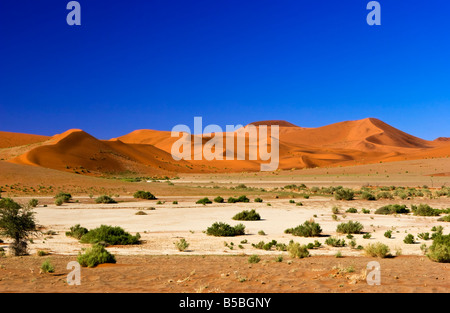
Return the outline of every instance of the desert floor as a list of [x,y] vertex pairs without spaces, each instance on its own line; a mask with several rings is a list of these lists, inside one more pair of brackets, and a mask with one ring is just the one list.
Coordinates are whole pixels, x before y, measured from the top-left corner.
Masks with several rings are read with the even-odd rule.
[[[308,200],[294,193],[272,189],[286,185],[304,183],[308,186],[344,185],[349,187],[374,186],[428,186],[432,189],[450,183],[449,175],[430,176],[431,172],[450,173],[450,166],[446,158],[367,165],[344,168],[313,169],[272,173],[249,173],[214,175],[185,175],[171,181],[128,183],[115,179],[86,177],[30,167],[29,172],[19,176],[14,175],[14,168],[7,166],[0,177],[4,197],[8,196],[21,203],[26,203],[33,197],[40,201],[35,209],[36,221],[43,229],[29,244],[30,256],[0,258],[0,292],[435,292],[450,292],[450,264],[431,262],[421,251],[421,244],[431,245],[431,241],[417,238],[418,233],[430,232],[433,226],[443,225],[445,234],[450,233],[450,223],[436,221],[438,217],[423,217],[410,215],[374,215],[376,209],[387,204],[428,204],[433,207],[443,209],[450,207],[450,197],[435,198],[417,197],[411,199],[338,201],[331,197],[313,195]],[[82,269],[82,286],[68,286],[66,282],[67,263],[76,259],[78,253],[88,246],[66,236],[65,232],[76,224],[92,229],[103,224],[121,227],[132,234],[139,233],[142,241],[141,245],[107,247],[117,258],[117,264]],[[388,245],[394,257],[386,259],[366,257],[362,251],[348,247],[333,248],[323,244],[329,235],[351,241],[336,232],[337,224],[350,221],[358,221],[364,225],[364,232],[372,234],[370,239],[364,239],[362,234],[354,235],[357,245],[365,246],[370,243],[382,242]],[[286,244],[291,240],[304,244],[318,240],[323,246],[310,251],[311,257],[303,259],[292,259],[287,252],[256,249],[251,245],[272,240]],[[246,227],[246,235],[234,237],[209,237],[203,232],[215,222],[223,222],[233,225],[243,223]],[[285,229],[295,227],[310,219],[319,223],[323,231],[323,237],[306,238],[285,234]],[[365,267],[370,260],[381,263],[382,282],[380,286],[368,286],[365,280]],[[219,195],[225,198],[244,194],[250,198],[251,203],[195,204],[197,200],[205,196],[212,198]],[[254,209],[262,216],[260,221],[235,221],[231,218],[240,211]],[[73,193],[73,202],[56,207],[53,196],[59,189]],[[162,203],[134,199],[131,194],[137,190],[148,190],[155,194]],[[112,195],[119,202],[115,204],[95,204],[94,198],[103,193]],[[50,259],[56,270],[54,274],[39,274],[39,267],[45,259]],[[190,244],[185,252],[177,251],[174,242],[183,238]],[[248,256],[259,254],[263,260],[256,264],[248,264]],[[403,240],[407,234],[413,234],[416,240],[415,244],[405,244]],[[250,188],[242,190],[230,188],[243,183]],[[339,207],[340,213],[333,219],[333,206]],[[350,207],[356,208],[359,213],[344,213]],[[383,237],[386,230],[392,230],[392,238]],[[50,254],[43,257],[35,256],[41,250]],[[259,196],[265,201],[259,204],[252,201]],[[2,238],[5,242],[0,245],[7,250],[8,239]],[[369,214],[362,214],[361,208],[370,210]],[[275,257],[283,257],[282,262],[275,262]],[[5,190],[6,184],[15,188]],[[145,215],[135,215],[140,210]],[[342,258],[334,257],[339,252]]]

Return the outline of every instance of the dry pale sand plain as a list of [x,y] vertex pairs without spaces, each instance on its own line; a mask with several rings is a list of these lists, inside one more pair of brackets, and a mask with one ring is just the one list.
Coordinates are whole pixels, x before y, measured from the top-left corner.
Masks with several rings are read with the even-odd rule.
[[[450,279],[449,264],[433,262],[423,255],[419,246],[432,243],[417,238],[417,233],[430,232],[432,226],[443,225],[445,234],[450,232],[449,223],[435,221],[437,217],[421,217],[409,215],[386,216],[374,214],[374,210],[386,204],[395,203],[408,205],[426,203],[436,208],[450,208],[450,199],[446,197],[433,199],[417,197],[410,200],[337,201],[330,197],[312,196],[308,199],[272,188],[304,183],[310,186],[344,185],[350,187],[360,187],[366,185],[428,186],[434,188],[449,184],[449,176],[438,174],[450,172],[450,164],[446,158],[371,164],[350,167],[310,169],[269,173],[200,174],[184,175],[170,182],[129,183],[118,180],[82,176],[41,168],[1,162],[0,185],[21,183],[13,189],[4,189],[3,196],[10,196],[24,204],[31,198],[39,198],[40,205],[35,209],[37,223],[43,226],[43,233],[50,230],[57,233],[52,235],[41,234],[29,245],[30,256],[0,258],[0,292],[7,292],[440,292],[448,292]],[[104,265],[92,269],[82,268],[82,286],[66,286],[66,263],[73,260],[85,245],[64,235],[69,228],[78,223],[90,229],[102,224],[120,226],[131,233],[140,233],[143,244],[132,246],[114,246],[106,248],[117,256],[117,265]],[[355,235],[356,243],[361,246],[379,241],[388,245],[394,255],[401,252],[401,256],[388,259],[377,259],[364,256],[361,251],[349,247],[331,248],[325,245],[326,236],[337,236],[336,225],[350,220],[362,222],[365,232],[371,232],[371,239],[363,239],[362,235]],[[202,232],[214,222],[219,221],[234,225],[241,222],[232,220],[233,215],[245,209],[255,209],[262,217],[262,221],[244,222],[247,235],[235,237],[211,237]],[[290,258],[286,252],[259,250],[250,244],[272,240],[287,244],[291,240],[302,243],[321,241],[322,248],[310,250],[312,256],[302,260]],[[297,237],[284,233],[284,229],[296,226],[312,218],[320,224],[325,236],[314,238]],[[253,201],[249,203],[199,205],[194,203],[201,197],[233,196],[245,194]],[[365,266],[372,260],[380,262],[382,269],[382,286],[367,286],[364,277]],[[165,203],[159,205],[154,201],[137,201],[130,196],[137,190],[149,190]],[[59,207],[55,206],[53,196],[59,190],[71,191],[75,197],[72,202]],[[95,204],[88,194],[93,193],[94,198],[101,193],[115,194],[119,204]],[[56,272],[52,274],[39,274],[39,267],[48,257],[55,266]],[[173,244],[183,237],[191,244],[186,252],[179,252]],[[408,232],[416,237],[417,243],[408,245],[402,241]],[[254,254],[261,255],[262,261],[256,264],[248,264],[248,257]],[[242,182],[255,189],[239,190],[229,188]],[[341,208],[337,221],[333,219],[331,209],[334,205]],[[38,185],[52,184],[54,188],[39,193]],[[39,257],[34,254],[39,250],[49,252],[49,256]],[[393,229],[393,237],[389,239],[382,234],[389,229]],[[303,202],[303,207],[288,203],[290,199]],[[348,207],[355,207],[359,213],[344,213]],[[253,203],[257,195],[264,199],[264,203]],[[361,214],[361,208],[369,209],[371,214]],[[284,257],[282,262],[273,261],[279,256]],[[8,240],[2,237],[5,241],[1,246],[7,248]],[[344,258],[334,257],[338,250]],[[141,210],[147,215],[135,215]],[[257,234],[262,229],[266,235]],[[266,193],[257,188],[266,188]]]

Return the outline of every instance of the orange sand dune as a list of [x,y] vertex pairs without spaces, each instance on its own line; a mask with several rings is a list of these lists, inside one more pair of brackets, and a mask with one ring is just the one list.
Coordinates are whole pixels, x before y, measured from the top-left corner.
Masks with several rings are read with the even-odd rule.
[[[42,140],[40,144],[15,150],[17,155],[5,153],[1,155],[11,156],[8,160],[14,163],[38,166],[60,170],[90,174],[130,172],[142,173],[169,172],[182,173],[259,171],[261,163],[269,163],[261,160],[258,151],[256,160],[250,158],[250,148],[259,151],[258,143],[250,143],[247,133],[221,133],[198,135],[188,135],[184,139],[191,148],[190,159],[175,161],[171,155],[173,144],[178,141],[179,137],[171,137],[171,131],[143,130],[134,131],[126,135],[110,140],[99,140],[81,130],[70,130],[64,133],[51,137],[16,134],[5,138],[17,138],[18,143],[35,140]],[[258,129],[263,125],[279,125],[279,169],[342,166],[430,158],[435,157],[445,157],[450,155],[450,141],[444,140],[427,141],[401,131],[375,118],[368,118],[361,120],[347,121],[316,128],[303,128],[285,121],[276,120],[251,123]],[[223,160],[205,160],[205,153],[194,148],[194,138],[199,138],[203,149],[210,139],[217,136],[224,138],[224,145],[216,152]],[[228,149],[227,140],[234,140],[234,156],[231,161],[226,159]],[[245,150],[238,150],[237,138],[245,138]],[[271,150],[269,139],[269,151]]]
[[0,148],[8,148],[12,147],[25,145],[32,144],[45,141],[51,138],[52,137],[37,135],[27,134],[7,132],[0,131]]

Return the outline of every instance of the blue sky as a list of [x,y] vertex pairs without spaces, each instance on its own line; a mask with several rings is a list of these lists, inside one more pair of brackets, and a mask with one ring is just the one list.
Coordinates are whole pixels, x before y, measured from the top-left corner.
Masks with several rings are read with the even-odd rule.
[[51,135],[73,128],[80,128],[103,140],[116,137],[140,128],[170,130],[177,124],[193,125],[193,116],[203,116],[203,124],[234,125],[273,119],[286,120],[303,127],[317,127],[341,121],[375,117],[416,136],[427,139],[450,135],[449,111],[450,105],[450,3],[444,0],[426,1],[381,0],[381,26],[369,26],[366,22],[368,0],[331,1],[327,0],[181,0],[140,0],[121,1],[81,0],[81,26],[69,26],[66,22],[68,1],[62,0],[0,0],[0,130]]

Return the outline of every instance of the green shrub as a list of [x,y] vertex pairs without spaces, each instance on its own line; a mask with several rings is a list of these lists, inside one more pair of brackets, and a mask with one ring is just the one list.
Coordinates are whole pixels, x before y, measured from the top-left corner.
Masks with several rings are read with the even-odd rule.
[[367,191],[363,191],[361,195],[361,199],[365,200],[372,201],[376,200],[376,197],[371,193]]
[[133,197],[138,199],[153,200],[157,199],[151,192],[143,191],[139,190],[141,191],[136,191],[133,196]]
[[427,256],[433,261],[443,263],[450,263],[450,234],[446,235],[437,234],[435,237],[432,244],[428,250],[428,252]]
[[382,214],[386,215],[391,214],[400,214],[409,213],[409,211],[406,207],[406,205],[392,204],[391,204],[381,207],[375,211],[375,214]]
[[434,209],[427,204],[421,204],[418,206],[412,205],[411,208],[414,214],[414,215],[421,216],[437,216],[440,214],[440,210],[436,209]]
[[232,219],[234,220],[251,221],[260,220],[261,218],[259,214],[253,209],[249,211],[245,210],[241,212],[236,214]]
[[100,203],[107,204],[118,203],[115,200],[110,197],[106,195],[103,195],[95,199],[95,201],[98,205]]
[[59,192],[54,198],[56,199],[60,199],[64,202],[66,203],[70,201],[72,199],[72,195],[68,193],[63,192]]
[[221,196],[217,196],[213,201],[217,203],[223,203],[224,201],[224,200]]
[[333,237],[329,237],[325,240],[325,244],[326,244],[333,247],[344,247],[346,245],[345,240],[341,239],[343,240]]
[[351,234],[357,234],[361,233],[362,229],[364,228],[362,224],[360,222],[356,222],[350,221],[346,223],[342,223],[337,226],[337,231],[338,233]]
[[248,198],[244,195],[241,196],[237,198],[229,197],[227,201],[229,203],[233,203],[242,202],[246,203],[250,202],[249,198]]
[[286,229],[285,232],[287,234],[291,234],[295,236],[309,237],[313,237],[320,236],[322,230],[319,224],[314,222],[315,221],[305,221],[303,224],[293,228]]
[[446,222],[450,222],[450,215],[445,215],[447,216],[444,216],[438,219],[438,221]]
[[411,234],[407,234],[404,239],[403,242],[406,244],[413,244],[415,243],[414,236]]
[[55,201],[55,205],[57,206],[61,206],[64,202],[65,201],[61,198],[56,198]]
[[426,240],[432,239],[430,237],[430,235],[427,231],[426,233],[420,233],[417,235],[419,239]]
[[210,204],[213,202],[207,197],[200,199],[196,202],[196,204],[200,204],[207,205],[205,204]]
[[302,258],[309,257],[310,255],[306,245],[302,245],[298,243],[294,243],[292,240],[288,245],[287,250],[289,254],[292,258]]
[[212,226],[207,228],[206,233],[207,235],[218,236],[233,236],[244,235],[245,233],[245,227],[243,224],[239,224],[233,227],[228,224],[220,222],[215,222]]
[[257,255],[251,255],[248,259],[248,263],[252,263],[252,264],[260,262],[261,258]]
[[379,242],[372,244],[368,244],[364,249],[365,253],[370,256],[374,257],[378,257],[383,258],[390,257],[390,250],[388,246]]
[[370,239],[371,238],[371,234],[370,233],[366,233],[363,235],[363,239]]
[[81,243],[89,243],[93,244],[98,243],[105,243],[111,245],[130,245],[139,243],[140,236],[138,233],[134,236],[124,231],[121,227],[117,227],[102,225],[99,227],[91,230],[87,233],[82,236],[80,240]]
[[364,208],[360,211],[364,214],[370,214],[370,210]]
[[350,189],[346,188],[342,188],[335,191],[334,196],[336,200],[345,200],[350,201],[348,200],[353,200],[354,196],[354,191]]
[[84,235],[88,233],[88,229],[85,228],[80,226],[80,224],[76,224],[76,225],[71,227],[69,231],[65,233],[66,235],[67,236],[75,238],[79,240]]
[[0,235],[2,235],[13,239],[13,241],[10,245],[10,250],[15,256],[19,256],[27,254],[27,239],[33,234],[37,232],[37,227],[35,221],[34,212],[28,207],[24,207],[9,198],[2,198],[0,201]]
[[39,203],[40,202],[36,199],[31,199],[28,203],[29,206],[35,208],[33,207],[37,207],[37,206]]
[[189,247],[189,243],[183,238],[180,239],[180,240],[174,243],[176,247],[179,251],[184,251]]
[[352,208],[347,209],[346,212],[347,213],[357,213],[357,209],[352,207]]
[[79,264],[83,267],[94,267],[100,264],[109,263],[116,263],[116,260],[114,256],[106,250],[104,246],[100,244],[96,244],[89,248],[83,254],[79,253],[77,260]]
[[378,199],[393,199],[393,195],[389,192],[385,191],[381,191],[383,192],[378,193],[376,197]]
[[255,197],[254,202],[262,203],[263,201],[264,200],[260,198],[256,198]]
[[289,203],[294,204],[295,202],[295,200],[291,199],[290,198]]
[[54,273],[55,270],[53,265],[51,263],[49,259],[46,259],[42,264],[40,268],[43,273]]
[[385,232],[384,235],[386,238],[391,238],[392,236],[392,230],[389,230]]
[[178,201],[173,201],[172,204],[177,205],[178,203]]

